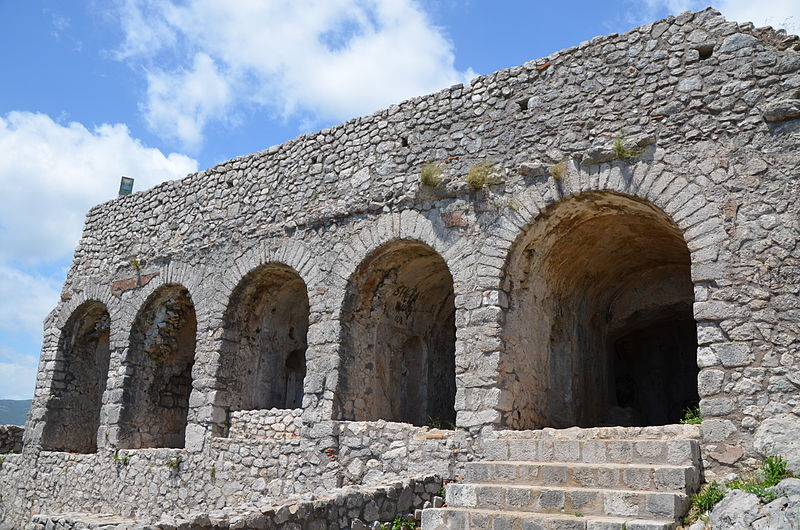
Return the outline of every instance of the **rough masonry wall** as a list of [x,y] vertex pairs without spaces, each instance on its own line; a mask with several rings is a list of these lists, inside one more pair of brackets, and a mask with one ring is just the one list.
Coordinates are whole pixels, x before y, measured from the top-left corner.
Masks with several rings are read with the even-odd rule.
[[268,439],[279,440],[299,438],[303,425],[301,417],[302,409],[287,410],[283,409],[269,409],[271,410],[236,411],[231,414],[230,427],[228,435],[230,438],[245,439]]
[[[280,438],[213,438],[202,452],[191,452],[184,449],[141,449],[89,454],[72,454],[44,451],[33,457],[21,454],[5,455],[0,475],[0,490],[4,494],[0,506],[0,526],[3,530],[23,528],[33,514],[51,514],[68,512],[109,513],[132,519],[158,520],[165,514],[207,513],[225,508],[251,513],[254,506],[277,505],[337,495],[339,488],[356,485],[373,486],[392,483],[414,477],[453,476],[466,459],[469,442],[464,434],[383,422],[324,422],[298,430],[296,435]],[[295,417],[291,411],[286,411],[281,423],[289,423]]]
[[430,504],[443,486],[439,477],[423,477],[403,481],[376,488],[351,487],[342,489],[334,496],[326,496],[313,501],[302,501],[273,506],[267,505],[243,507],[237,510],[220,510],[163,516],[150,523],[107,515],[101,517],[76,514],[64,514],[34,517],[29,530],[83,530],[90,524],[104,524],[103,528],[119,530],[168,530],[186,527],[198,530],[254,528],[281,530],[293,530],[308,528],[319,530],[339,530],[345,528],[361,530],[379,527],[381,523],[388,524],[399,516],[413,521],[417,511]]
[[[698,381],[706,467],[713,474],[780,447],[767,444],[764,432],[792,433],[798,426],[800,284],[798,280],[800,88],[798,41],[779,32],[728,22],[712,9],[671,18],[618,35],[611,35],[448,89],[220,165],[186,178],[92,208],[59,304],[47,320],[35,398],[26,431],[29,465],[35,465],[58,368],[58,343],[69,317],[84,301],[101,301],[110,312],[110,363],[97,436],[99,454],[110,454],[125,440],[126,385],[136,362],[130,346],[130,328],[151,295],[164,286],[180,286],[192,297],[197,328],[185,430],[186,452],[199,455],[215,446],[229,425],[230,401],[219,377],[227,333],[225,315],[236,287],[251,271],[273,262],[295,270],[307,287],[309,310],[302,419],[308,426],[335,417],[347,353],[341,340],[346,296],[361,264],[379,248],[397,241],[418,241],[439,255],[452,276],[455,332],[455,410],[459,436],[477,436],[495,427],[521,427],[539,420],[513,418],[525,390],[513,385],[515,364],[527,356],[507,337],[509,301],[518,295],[504,282],[514,248],[554,205],[586,193],[628,198],[656,208],[673,223],[688,249],[697,333]],[[58,479],[45,471],[35,483],[15,474],[19,495],[3,497],[19,517],[43,505],[39,501]],[[441,166],[443,182],[435,188],[419,186],[420,166],[427,161]],[[464,178],[481,161],[490,165],[489,185],[475,190]],[[645,151],[626,161],[614,147],[614,138]],[[43,452],[38,461],[56,464],[77,456]]]
[[21,453],[23,446],[22,440],[23,436],[23,428],[15,425],[0,425],[0,454],[15,453]]
[[296,271],[279,264],[267,264],[249,273],[236,288],[225,316],[225,336],[220,353],[219,384],[230,411],[279,408],[286,409],[302,407],[303,381],[306,371],[307,330],[309,323],[309,305],[306,285]]
[[176,285],[165,285],[151,295],[135,319],[130,337],[128,360],[128,375],[123,383],[124,393],[120,422],[119,447],[134,448],[183,447],[189,406],[197,329],[197,321],[190,293],[183,287]]

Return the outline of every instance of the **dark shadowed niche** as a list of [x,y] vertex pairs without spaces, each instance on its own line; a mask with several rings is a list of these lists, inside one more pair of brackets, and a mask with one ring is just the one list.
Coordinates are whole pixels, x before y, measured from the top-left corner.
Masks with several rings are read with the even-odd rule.
[[42,449],[82,453],[91,453],[97,450],[97,432],[100,422],[100,410],[108,376],[110,353],[109,335],[110,331],[110,317],[105,305],[96,301],[89,301],[79,306],[72,314],[62,329],[51,387],[51,396],[47,402],[45,422],[42,435]]
[[190,393],[192,389],[192,367],[194,363],[197,323],[193,302],[187,289],[178,285],[164,285],[150,295],[138,314],[132,328],[128,355],[125,362],[128,375],[124,388],[123,407],[121,415],[119,448],[179,448],[184,446]]
[[342,336],[339,390],[337,396],[338,415],[343,419],[358,420],[386,420],[410,423],[416,425],[449,426],[455,423],[455,316],[453,280],[446,263],[433,249],[421,243],[401,240],[384,245],[367,257],[349,281],[342,313]]
[[309,322],[309,301],[306,284],[296,271],[286,265],[271,263],[259,267],[247,274],[235,289],[224,317],[224,331],[218,379],[228,411],[280,408],[292,409],[301,407],[306,366],[307,333]]
[[507,426],[515,428],[621,425],[637,426],[676,423],[687,406],[697,403],[696,327],[692,310],[694,298],[690,272],[690,253],[680,232],[668,216],[649,203],[615,193],[591,192],[563,199],[541,214],[517,241],[508,261],[503,288],[511,301],[504,328],[506,348],[502,374],[504,387],[511,393],[514,406],[503,419]]

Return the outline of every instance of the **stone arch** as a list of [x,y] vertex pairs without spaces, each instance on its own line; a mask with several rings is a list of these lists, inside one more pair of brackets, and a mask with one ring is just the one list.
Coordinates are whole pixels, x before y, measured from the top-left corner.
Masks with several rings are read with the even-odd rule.
[[611,191],[589,191],[566,197],[544,209],[514,243],[505,268],[502,287],[510,300],[502,332],[506,350],[503,385],[514,404],[504,418],[506,426],[518,428],[618,425],[656,425],[677,422],[684,407],[697,402],[697,339],[692,307],[694,301],[690,251],[678,225],[661,209],[644,200]]
[[120,421],[119,448],[184,447],[190,394],[192,390],[192,368],[194,364],[197,329],[197,318],[193,301],[187,288],[175,283],[165,283],[152,290],[137,313],[130,333],[127,356],[123,364],[128,374],[123,386],[123,401]]
[[368,421],[381,419],[423,425],[433,422],[444,425],[455,423],[455,312],[453,278],[443,258],[428,245],[415,240],[399,239],[382,245],[367,256],[349,279],[341,312],[341,344],[340,375],[337,391],[337,415],[343,419]]
[[80,453],[91,453],[97,451],[97,432],[100,425],[100,411],[108,377],[110,358],[110,335],[111,319],[106,304],[97,300],[86,300],[72,310],[61,325],[50,389],[50,396],[47,401],[41,440],[42,449]]
[[227,393],[228,411],[278,408],[297,408],[301,406],[306,363],[307,336],[310,306],[306,284],[294,269],[281,263],[267,263],[256,268],[245,275],[234,290],[223,318],[223,336],[220,351],[219,386]]
[[475,261],[475,250],[470,240],[457,230],[447,228],[440,213],[434,210],[423,214],[414,210],[405,210],[384,215],[354,228],[355,234],[349,238],[343,248],[335,256],[331,276],[332,290],[341,292],[340,297],[328,296],[328,303],[335,319],[340,316],[348,283],[357,268],[380,247],[398,240],[415,241],[427,246],[441,257],[451,272],[457,295],[460,287],[474,280],[468,276]]

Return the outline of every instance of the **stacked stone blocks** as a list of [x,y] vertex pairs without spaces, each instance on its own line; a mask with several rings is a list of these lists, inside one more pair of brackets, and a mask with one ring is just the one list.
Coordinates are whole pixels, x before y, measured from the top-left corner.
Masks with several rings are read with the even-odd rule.
[[[698,439],[673,437],[655,439],[638,436],[613,438],[627,432],[601,432],[594,438],[575,439],[569,431],[551,433],[545,437],[518,437],[509,432],[485,441],[484,460],[466,463],[464,481],[447,485],[447,508],[423,510],[423,527],[429,530],[473,528],[493,528],[519,524],[542,528],[607,529],[613,528],[674,529],[688,508],[689,496],[697,491],[701,478],[700,453]],[[694,434],[687,428],[683,436]]]

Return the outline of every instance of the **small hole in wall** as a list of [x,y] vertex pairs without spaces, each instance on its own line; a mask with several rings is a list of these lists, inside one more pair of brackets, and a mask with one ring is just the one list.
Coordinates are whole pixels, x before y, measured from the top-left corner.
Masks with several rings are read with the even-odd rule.
[[401,147],[407,147],[409,146],[408,139],[407,137],[401,137]]
[[704,60],[709,58],[712,56],[714,47],[713,45],[705,45],[698,48],[699,56],[700,60]]
[[519,107],[520,110],[523,111],[528,110],[528,98],[523,98],[525,99],[518,100],[517,103]]
[[313,164],[317,164],[319,161],[318,157],[312,157],[311,162]]

